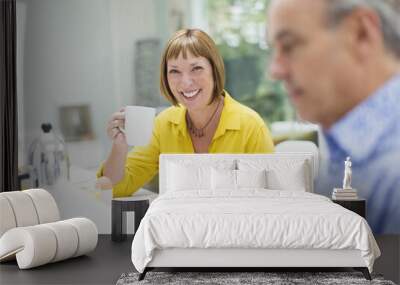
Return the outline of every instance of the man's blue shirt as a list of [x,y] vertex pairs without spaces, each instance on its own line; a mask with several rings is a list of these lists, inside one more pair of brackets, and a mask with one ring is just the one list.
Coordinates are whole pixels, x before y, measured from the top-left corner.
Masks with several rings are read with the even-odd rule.
[[347,156],[351,156],[352,164],[352,187],[357,189],[359,197],[367,199],[367,219],[374,233],[400,234],[400,75],[396,75],[360,104],[353,109],[324,133],[329,152],[328,161],[321,164],[327,166],[321,172],[316,188],[318,193],[330,196],[334,187],[341,188],[344,174],[344,162]]

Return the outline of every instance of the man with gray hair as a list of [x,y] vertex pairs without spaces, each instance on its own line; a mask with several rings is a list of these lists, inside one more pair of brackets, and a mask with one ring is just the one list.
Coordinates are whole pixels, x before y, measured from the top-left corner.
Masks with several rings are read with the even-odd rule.
[[339,186],[343,176],[343,161],[349,156],[352,160],[352,186],[357,189],[359,196],[367,199],[367,219],[374,233],[400,234],[400,37],[400,0],[271,0],[268,17],[268,37],[274,51],[269,71],[273,77],[283,81],[293,104],[301,118],[321,125],[329,152],[329,162],[326,169],[321,171],[316,192],[330,196],[333,188]]

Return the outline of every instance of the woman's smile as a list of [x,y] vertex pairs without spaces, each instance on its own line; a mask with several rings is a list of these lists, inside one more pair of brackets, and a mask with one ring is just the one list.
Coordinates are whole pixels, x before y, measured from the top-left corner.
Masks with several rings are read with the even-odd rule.
[[192,91],[180,92],[180,93],[184,98],[185,100],[190,101],[194,101],[198,96],[199,94],[200,96],[201,90],[202,89],[197,89]]

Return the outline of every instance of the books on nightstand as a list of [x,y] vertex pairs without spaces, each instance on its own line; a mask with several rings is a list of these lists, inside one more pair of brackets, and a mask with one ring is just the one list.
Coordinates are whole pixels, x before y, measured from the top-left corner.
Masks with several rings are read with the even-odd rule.
[[358,199],[357,190],[355,189],[348,189],[334,188],[334,190],[332,194],[332,199],[339,200],[356,200]]

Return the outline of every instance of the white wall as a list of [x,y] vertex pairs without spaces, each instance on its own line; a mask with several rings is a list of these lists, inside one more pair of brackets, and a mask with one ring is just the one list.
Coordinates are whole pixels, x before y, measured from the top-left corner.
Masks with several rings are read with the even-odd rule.
[[112,46],[113,54],[114,95],[117,106],[121,106],[135,103],[133,93],[135,89],[134,74],[134,65],[135,43],[136,40],[147,38],[160,38],[157,28],[156,8],[154,1],[126,0],[110,1]]
[[157,37],[156,10],[153,1],[125,0],[37,0],[33,1],[19,0],[26,8],[26,25],[25,38],[21,38],[19,43],[24,51],[23,57],[24,61],[21,87],[19,91],[23,98],[24,114],[23,127],[27,145],[37,136],[41,122],[51,122],[57,131],[59,128],[59,120],[58,107],[65,105],[82,104],[90,104],[94,133],[104,147],[108,146],[105,131],[106,122],[110,115],[121,106],[134,102],[134,73],[133,66],[135,41],[140,38]]
[[93,131],[96,139],[91,141],[68,143],[72,167],[71,180],[62,179],[54,186],[43,186],[54,194],[63,218],[69,218],[75,216],[85,216],[93,220],[98,226],[100,233],[110,233],[110,193],[104,194],[108,199],[100,199],[99,192],[94,189],[95,169],[106,156],[110,143],[105,132],[106,123],[112,113],[124,105],[131,104],[135,102],[134,85],[134,47],[137,39],[160,37],[156,1],[124,0],[17,0],[18,54],[18,82],[20,154],[20,165],[27,161],[27,146],[40,134],[40,125],[44,122],[51,122],[59,133],[59,106],[85,104],[90,106]]
[[207,8],[207,1],[209,0],[190,0],[190,17],[188,20],[189,26],[194,28],[198,28],[203,30],[208,33],[209,33],[208,17]]
[[[102,0],[88,0],[84,1],[76,0],[65,1],[43,0],[27,1],[27,12],[24,63],[24,89],[25,129],[28,143],[38,135],[38,131],[42,122],[51,122],[56,130],[59,130],[58,117],[58,107],[64,105],[87,103],[91,106],[93,122],[103,121],[104,114],[110,113],[113,108],[112,103],[107,97],[111,95],[113,90],[112,73],[112,60],[110,34],[110,19],[106,1]],[[94,129],[97,136],[102,137],[100,124],[95,124]]]

